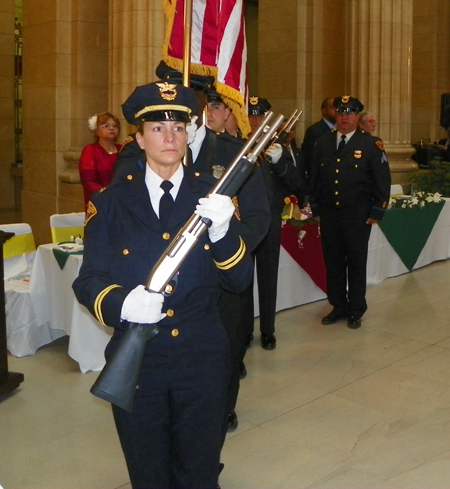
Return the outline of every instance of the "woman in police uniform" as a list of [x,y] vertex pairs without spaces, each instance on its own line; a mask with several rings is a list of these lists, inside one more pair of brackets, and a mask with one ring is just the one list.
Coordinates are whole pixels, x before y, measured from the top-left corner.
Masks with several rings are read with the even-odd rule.
[[[147,164],[143,170],[113,184],[89,203],[84,258],[80,274],[73,286],[78,299],[101,323],[114,327],[114,334],[106,350],[107,359],[112,354],[130,322],[159,324],[161,331],[147,346],[133,410],[131,414],[113,405],[114,417],[129,471],[133,488],[149,489],[174,488],[204,489],[217,487],[222,424],[225,414],[225,398],[229,374],[229,348],[226,334],[220,320],[217,306],[220,286],[236,292],[243,290],[251,280],[252,264],[233,218],[234,206],[228,197],[217,194],[204,199],[215,181],[212,177],[193,172],[181,164],[187,141],[186,124],[191,114],[197,114],[196,97],[192,90],[173,83],[157,82],[136,89],[122,107],[126,118],[134,117],[138,130],[137,141],[146,154]],[[209,218],[212,224],[180,268],[176,290],[168,297],[146,291],[143,286],[149,273],[172,239],[194,211],[201,216]],[[159,205],[166,191],[174,201],[169,216],[165,219]],[[170,190],[163,191],[159,184],[169,181]]]

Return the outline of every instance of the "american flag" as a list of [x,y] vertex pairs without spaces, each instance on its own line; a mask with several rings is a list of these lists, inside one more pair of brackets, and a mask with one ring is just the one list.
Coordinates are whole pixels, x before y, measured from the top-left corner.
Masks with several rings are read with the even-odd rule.
[[[195,74],[215,76],[216,82],[216,89],[233,111],[237,119],[239,127],[244,137],[250,132],[250,128],[247,115],[248,86],[247,81],[247,52],[245,30],[244,0],[193,0],[192,10],[191,63],[190,71]],[[171,67],[183,71],[184,39],[184,0],[164,0],[164,8],[168,22],[163,57],[165,62]]]

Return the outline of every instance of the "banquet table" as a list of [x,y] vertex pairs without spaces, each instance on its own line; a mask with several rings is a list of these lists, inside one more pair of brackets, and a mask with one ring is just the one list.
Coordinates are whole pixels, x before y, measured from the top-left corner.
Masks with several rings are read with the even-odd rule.
[[68,353],[79,365],[81,372],[101,370],[105,364],[104,351],[112,333],[112,329],[104,326],[94,319],[87,309],[78,302],[72,289],[72,283],[78,275],[82,262],[82,254],[68,254],[67,260],[61,269],[53,251],[58,246],[54,244],[46,244],[38,247],[32,269],[30,283],[30,291],[36,315],[40,323],[50,321],[50,327],[61,332],[61,336],[69,334],[69,342]]
[[[79,367],[82,372],[102,370],[104,363],[104,350],[112,332],[112,328],[105,327],[95,320],[85,307],[78,303],[72,289],[72,283],[78,275],[82,261],[82,255],[70,254],[61,270],[54,253],[55,243],[38,246],[31,274],[30,291],[38,322],[43,323],[49,320],[51,328],[61,335],[69,335],[69,355],[79,363]],[[326,274],[321,251],[320,230],[317,225],[309,225],[303,228],[307,232],[299,239],[296,230],[285,226],[282,231],[282,241],[278,279],[277,311],[294,307],[326,298]],[[446,199],[438,217],[415,262],[407,267],[393,247],[386,235],[378,225],[373,225],[369,243],[369,251],[367,271],[367,282],[369,286],[378,284],[387,278],[399,275],[427,265],[435,261],[448,259],[450,255],[450,199]],[[403,216],[401,211],[394,217],[399,220],[399,225],[396,221],[391,232],[399,236],[410,236],[402,226]],[[257,280],[255,280],[254,296],[255,302],[255,316],[259,315]],[[418,224],[417,234],[421,231]],[[408,210],[397,209],[406,213]]]
[[[289,227],[285,226],[282,230],[282,244],[280,252],[280,261],[278,277],[278,288],[276,312],[326,298],[326,287],[322,287],[326,279],[326,274],[323,262],[323,257],[317,255],[317,249],[321,250],[320,235],[318,231],[313,229],[306,229],[306,236],[302,241],[304,246],[300,248],[295,259],[287,250],[293,248],[292,243],[296,238]],[[449,259],[450,255],[450,199],[445,199],[442,209],[411,270],[407,267],[391,244],[379,225],[373,225],[370,237],[367,268],[367,286],[377,285],[388,278],[400,275],[427,265],[436,261]],[[398,225],[390,232],[400,237],[407,235],[408,229],[402,226],[402,221],[406,221],[411,212],[420,213],[422,209],[389,209],[385,218],[391,213],[396,213],[399,221]],[[259,304],[257,290],[257,281],[255,280],[254,292],[255,302],[255,315],[259,316]],[[419,235],[422,231],[419,221],[413,231]],[[299,263],[308,263],[308,273]],[[414,225],[408,222],[408,226]]]

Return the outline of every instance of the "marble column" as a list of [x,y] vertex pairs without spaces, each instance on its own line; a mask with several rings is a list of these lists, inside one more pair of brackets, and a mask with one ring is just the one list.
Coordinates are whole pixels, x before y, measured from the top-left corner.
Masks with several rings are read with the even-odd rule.
[[400,183],[408,190],[408,173],[417,170],[418,166],[411,158],[414,152],[410,139],[411,130],[413,11],[413,0],[346,0],[346,16],[349,20],[346,26],[346,44],[347,48],[346,59],[346,86],[350,87],[349,91],[351,95],[356,96],[365,104],[365,108],[374,114],[378,122],[377,133],[384,141],[390,165],[393,183]]
[[[150,83],[156,79],[155,70],[161,59],[165,28],[165,20],[162,0],[155,0],[110,0],[109,7],[110,26],[109,30],[110,36],[109,104],[113,113],[122,118],[121,105],[131,93],[136,86]],[[122,132],[135,130],[132,126],[127,127],[123,118],[124,123]]]
[[13,179],[10,175],[10,169],[15,159],[15,154],[14,95],[14,0],[8,0],[2,2],[0,6],[0,209],[7,209],[11,210],[14,206],[14,186]]

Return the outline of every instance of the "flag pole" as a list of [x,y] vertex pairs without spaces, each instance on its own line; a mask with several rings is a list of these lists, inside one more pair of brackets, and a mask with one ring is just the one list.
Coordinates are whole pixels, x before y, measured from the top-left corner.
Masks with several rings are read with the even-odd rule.
[[183,86],[188,87],[190,86],[190,73],[191,51],[191,43],[192,21],[192,14],[193,0],[185,0],[184,13],[184,44],[183,67]]
[[[190,73],[191,51],[191,43],[192,21],[192,12],[193,0],[184,0],[184,42],[183,65],[183,69],[182,84],[186,87],[190,87]],[[190,159],[188,156],[188,147],[187,145],[186,153],[183,159],[184,166],[190,166]]]

